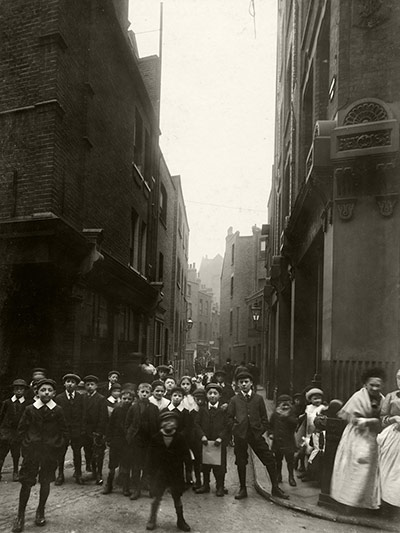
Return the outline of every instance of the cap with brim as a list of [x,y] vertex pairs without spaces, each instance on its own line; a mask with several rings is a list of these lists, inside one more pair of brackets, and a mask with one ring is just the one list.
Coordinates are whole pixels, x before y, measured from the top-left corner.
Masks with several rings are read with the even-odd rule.
[[99,378],[97,376],[93,375],[88,375],[83,378],[84,383],[91,382],[99,383]]
[[117,383],[115,383],[111,385],[110,391],[117,390],[121,390],[122,388],[121,384]]
[[281,394],[283,395],[278,396],[277,401],[277,403],[284,402],[292,401],[292,397],[291,396],[286,394]]
[[77,386],[77,388],[84,388],[85,386],[85,384],[83,380],[79,381],[79,382]]
[[240,380],[241,379],[248,379],[253,380],[253,377],[251,373],[246,371],[242,371],[238,373],[236,377],[236,381]]
[[52,386],[55,390],[56,388],[56,382],[53,380],[49,378],[42,378],[44,379],[40,379],[36,384],[36,385],[39,390],[42,386],[47,384]]
[[214,374],[215,376],[220,375],[226,376],[226,372],[224,370],[220,369],[221,370],[216,370]]
[[64,382],[69,379],[70,380],[74,380],[78,385],[81,380],[81,379],[77,374],[71,373],[67,373],[67,374],[63,376],[62,381]]
[[15,387],[20,387],[29,388],[29,387],[25,380],[21,379],[17,379],[13,381],[12,386]]
[[169,373],[170,369],[168,366],[164,365],[160,365],[157,367],[157,371],[159,372],[161,371]]
[[210,389],[214,389],[217,390],[220,394],[222,393],[222,389],[220,385],[215,383],[210,383],[206,385],[206,391],[207,393]]
[[32,370],[32,374],[37,373],[41,373],[45,374],[46,373],[46,369],[44,368],[37,367]]
[[321,389],[317,388],[313,388],[308,391],[307,391],[306,395],[306,399],[309,400],[310,400],[313,395],[318,395],[323,396],[323,392]]
[[200,397],[204,397],[206,396],[206,392],[204,388],[197,388],[192,394],[195,398],[196,396]]
[[159,415],[159,419],[160,423],[171,419],[178,421],[179,415],[175,412],[167,410],[165,411],[164,411]]
[[118,376],[119,378],[120,376],[121,375],[119,371],[114,370],[110,370],[112,371],[108,372],[108,378],[112,375],[114,374]]

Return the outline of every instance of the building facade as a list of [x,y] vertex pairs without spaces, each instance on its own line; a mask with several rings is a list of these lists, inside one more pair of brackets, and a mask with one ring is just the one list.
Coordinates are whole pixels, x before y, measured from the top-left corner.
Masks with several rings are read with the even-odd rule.
[[269,310],[267,359],[266,366],[274,389],[280,392],[298,391],[312,383],[321,385],[328,395],[345,399],[361,385],[361,373],[367,366],[376,365],[384,367],[391,379],[399,360],[399,242],[400,212],[397,205],[399,190],[399,169],[400,57],[398,53],[398,28],[400,20],[400,6],[394,3],[332,0],[304,1],[281,0],[279,4],[275,156],[270,204],[270,265],[266,304]]
[[0,67],[3,78],[0,101],[0,193],[2,200],[0,204],[0,348],[1,352],[0,385],[18,375],[29,378],[29,370],[35,366],[45,366],[52,377],[59,378],[66,370],[103,375],[113,366],[121,369],[129,381],[141,356],[168,355],[165,333],[156,331],[156,317],[163,298],[158,245],[159,219],[163,207],[160,203],[159,104],[159,63],[155,57],[148,61],[139,60],[133,34],[128,32],[128,2],[48,0],[38,9],[35,2],[14,1],[1,4],[0,11],[4,39],[0,54]]
[[[252,235],[243,236],[229,228],[226,238],[226,245],[221,276],[220,341],[220,361],[222,365],[229,358],[236,363],[254,361],[258,367],[262,369],[262,355],[264,351],[264,338],[262,309],[265,280],[265,247],[266,241],[259,227],[253,226]],[[259,321],[253,321],[253,310],[254,306],[259,307]]]

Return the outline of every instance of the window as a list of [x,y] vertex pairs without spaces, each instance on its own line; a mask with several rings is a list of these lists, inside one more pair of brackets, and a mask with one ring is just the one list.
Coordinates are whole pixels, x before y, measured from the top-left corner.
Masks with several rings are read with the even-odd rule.
[[189,282],[187,285],[187,293],[188,297],[191,297],[191,285]]
[[152,171],[151,167],[152,155],[151,138],[148,131],[146,130],[145,129],[145,133],[144,156],[144,167],[143,174],[145,179],[148,184],[149,186],[150,184],[150,180]]
[[203,336],[203,331],[202,324],[200,321],[199,326],[199,340],[202,340]]
[[238,306],[236,309],[236,340],[238,343],[239,339],[239,323],[240,313],[240,309]]
[[208,316],[209,312],[209,303],[206,299],[205,304],[205,315]]
[[147,236],[147,225],[142,221],[140,225],[140,229],[138,247],[138,253],[137,268],[142,274],[146,275],[146,267],[145,269],[146,262],[146,258]]
[[110,318],[108,308],[108,303],[104,297],[96,293],[90,291],[86,291],[84,301],[85,313],[84,317],[83,330],[85,335],[94,338],[108,338],[109,330],[109,320]]
[[163,184],[161,184],[160,191],[160,218],[162,222],[166,225],[167,221],[167,217],[168,199],[167,195],[166,190]]
[[178,211],[178,230],[181,237],[182,237],[182,211],[181,206],[179,206]]
[[231,308],[230,312],[229,321],[229,334],[232,335],[233,329],[233,311]]
[[134,163],[142,173],[143,167],[143,120],[137,108],[135,114],[135,121],[134,144]]
[[203,299],[200,299],[199,302],[199,314],[202,315],[203,315]]
[[234,289],[234,277],[232,274],[230,284],[230,294],[231,298],[233,297]]
[[158,281],[163,281],[164,260],[164,258],[163,253],[159,252],[159,256],[158,271]]
[[176,282],[179,287],[180,287],[181,273],[181,263],[179,258],[177,258],[177,267]]
[[260,240],[260,252],[262,252],[262,253],[266,251],[266,241],[267,240],[264,239]]
[[204,337],[206,341],[208,338],[208,325],[206,322],[204,325]]
[[138,215],[134,209],[132,209],[131,212],[130,242],[129,261],[130,266],[137,268],[137,264],[138,246],[137,248],[138,240],[138,230],[139,226],[138,221]]
[[233,266],[234,262],[235,248],[235,244],[232,244],[231,251],[231,263]]

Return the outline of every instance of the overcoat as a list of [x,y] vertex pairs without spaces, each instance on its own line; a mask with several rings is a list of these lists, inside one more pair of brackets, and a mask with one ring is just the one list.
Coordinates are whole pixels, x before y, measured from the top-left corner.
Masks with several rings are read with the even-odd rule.
[[85,401],[83,396],[75,392],[74,399],[69,399],[65,391],[64,392],[56,396],[54,400],[58,405],[62,407],[66,421],[69,439],[75,440],[81,438],[84,431],[84,405]]

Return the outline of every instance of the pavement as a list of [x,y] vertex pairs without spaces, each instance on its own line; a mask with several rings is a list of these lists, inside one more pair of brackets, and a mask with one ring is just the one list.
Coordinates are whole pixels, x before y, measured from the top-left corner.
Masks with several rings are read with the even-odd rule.
[[[320,488],[317,482],[304,482],[297,478],[297,487],[291,487],[288,482],[284,463],[282,471],[283,481],[280,485],[283,490],[289,495],[289,500],[282,500],[271,495],[271,484],[266,469],[256,455],[251,450],[251,455],[254,472],[254,482],[255,488],[260,495],[277,505],[297,512],[306,514],[317,518],[350,525],[355,526],[361,526],[379,531],[389,531],[400,532],[399,520],[400,516],[395,510],[378,509],[377,511],[356,509],[337,504],[337,509],[333,509],[319,505]],[[265,395],[265,389],[258,387],[257,393],[264,397],[269,417],[272,413],[274,408],[273,402],[267,399]]]

